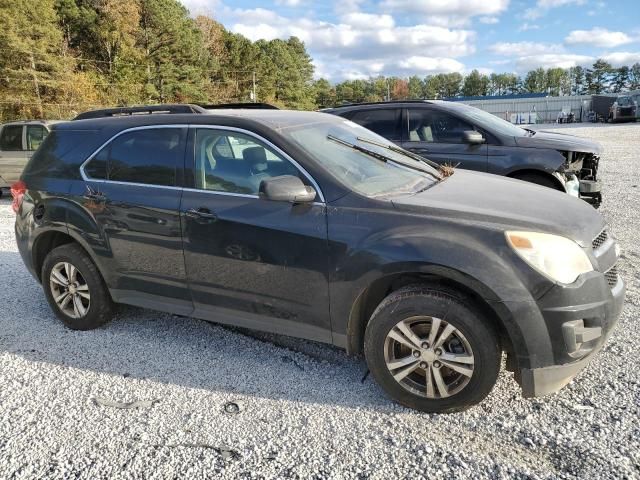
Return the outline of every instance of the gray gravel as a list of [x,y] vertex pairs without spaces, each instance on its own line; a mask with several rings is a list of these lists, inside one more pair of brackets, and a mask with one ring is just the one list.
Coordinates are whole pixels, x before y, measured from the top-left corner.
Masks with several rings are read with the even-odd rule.
[[114,322],[95,332],[75,332],[65,329],[51,314],[40,288],[24,269],[13,238],[13,217],[8,200],[0,200],[0,268],[4,286],[0,292],[0,478],[403,478],[640,478],[640,362],[638,358],[640,302],[640,126],[636,125],[574,127],[565,131],[597,140],[606,146],[601,166],[606,198],[601,209],[624,248],[622,271],[629,290],[621,320],[607,347],[578,379],[556,396],[533,400],[523,400],[510,374],[502,373],[494,391],[483,404],[461,414],[438,416],[418,413],[392,404],[370,377],[363,382],[364,363],[328,346],[277,337],[256,338],[209,323],[126,307]]

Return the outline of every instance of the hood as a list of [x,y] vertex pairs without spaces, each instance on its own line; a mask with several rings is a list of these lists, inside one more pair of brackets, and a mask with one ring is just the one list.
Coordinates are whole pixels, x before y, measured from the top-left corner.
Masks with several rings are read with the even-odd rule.
[[585,202],[569,195],[549,188],[504,177],[482,173],[457,170],[454,174],[430,188],[417,194],[394,197],[391,201],[396,209],[416,213],[420,213],[489,225],[504,229],[536,231],[561,235],[572,239],[584,247],[591,245],[592,240],[601,232],[605,224],[602,216],[592,207]]
[[544,148],[567,151],[591,153],[600,154],[602,150],[602,146],[598,143],[584,138],[562,133],[546,131],[537,131],[536,134],[530,137],[515,137],[516,143],[519,147],[532,148]]

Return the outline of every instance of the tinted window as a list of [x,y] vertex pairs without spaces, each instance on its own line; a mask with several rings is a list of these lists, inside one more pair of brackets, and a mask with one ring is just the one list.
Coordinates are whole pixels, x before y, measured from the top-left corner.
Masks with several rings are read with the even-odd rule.
[[27,125],[26,137],[27,145],[27,150],[34,151],[38,149],[41,144],[42,144],[48,133],[48,130],[44,127],[40,125]]
[[22,137],[23,125],[7,125],[2,128],[0,135],[0,150],[7,151],[22,151]]
[[357,123],[387,139],[400,141],[400,131],[399,127],[400,121],[400,109],[376,109],[374,110],[367,110],[359,111],[350,117],[353,122]]
[[100,139],[93,130],[84,130],[58,129],[54,128],[45,139],[42,145],[34,154],[26,166],[23,175],[40,178],[44,177],[55,178],[80,178],[79,167],[100,145]]
[[473,125],[445,112],[422,109],[409,109],[409,117],[408,121],[409,125],[409,141],[437,143],[463,143],[463,132],[469,130],[474,130]]
[[118,136],[99,152],[85,167],[85,173],[93,178],[115,181],[171,186],[176,185],[176,173],[182,161],[184,151],[183,130],[178,128],[156,128],[132,131]]
[[197,188],[223,192],[249,194],[258,195],[260,183],[265,179],[276,176],[285,175],[296,175],[306,183],[306,179],[301,175],[298,169],[271,149],[254,138],[240,133],[208,129],[199,129],[196,133],[196,155],[195,182]]

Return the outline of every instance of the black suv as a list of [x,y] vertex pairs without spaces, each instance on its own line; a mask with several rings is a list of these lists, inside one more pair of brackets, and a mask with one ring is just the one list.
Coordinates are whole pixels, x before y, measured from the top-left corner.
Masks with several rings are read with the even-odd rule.
[[604,343],[620,314],[625,288],[615,269],[619,252],[600,215],[584,202],[546,188],[496,176],[458,170],[449,177],[370,131],[338,117],[321,113],[268,110],[222,110],[211,113],[137,115],[80,120],[56,125],[13,188],[17,243],[26,267],[41,284],[53,312],[70,328],[85,330],[101,326],[110,320],[116,302],[335,344],[354,354],[363,352],[373,376],[391,397],[405,405],[425,411],[456,411],[479,402],[491,391],[499,372],[502,350],[526,397],[556,392],[584,367]]
[[440,164],[449,164],[466,169],[507,176],[549,187],[583,199],[597,208],[601,202],[601,187],[597,177],[601,145],[572,135],[521,128],[480,109],[455,102],[441,101],[405,101],[350,105],[322,111],[344,117],[373,131],[404,148]]

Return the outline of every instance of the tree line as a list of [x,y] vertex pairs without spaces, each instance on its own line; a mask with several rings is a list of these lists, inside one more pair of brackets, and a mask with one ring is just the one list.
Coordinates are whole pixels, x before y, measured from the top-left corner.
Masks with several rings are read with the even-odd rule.
[[97,107],[157,103],[214,103],[251,101],[254,91],[258,101],[295,109],[311,109],[351,102],[507,94],[525,92],[547,92],[552,95],[613,92],[640,88],[640,64],[617,68],[599,59],[592,67],[535,69],[522,78],[510,73],[484,75],[475,69],[466,76],[454,73],[405,78],[385,77],[346,81],[333,85],[325,79],[313,80],[313,61],[299,38],[251,41],[242,35],[231,33],[209,16],[192,17],[179,0],[0,0],[0,99],[0,122],[18,118],[69,118],[82,111]]
[[424,77],[412,76],[408,78],[390,77],[381,77],[345,81],[332,86],[327,80],[320,79],[315,82],[316,104],[329,106],[346,102],[362,102],[409,99],[432,99],[465,96],[495,96],[525,93],[547,93],[552,96],[616,93],[640,89],[640,63],[615,69],[606,61],[599,59],[589,68],[578,66],[567,69],[557,68],[539,68],[530,71],[523,77],[510,73],[493,73],[486,75],[475,69],[465,76],[459,73],[437,74]]
[[303,43],[297,38],[252,42],[245,37],[230,32],[213,19],[206,16],[191,17],[185,7],[177,0],[0,0],[0,92],[0,121],[15,118],[68,118],[80,111],[102,106],[176,102],[211,103],[249,100],[254,86],[259,100],[290,108],[311,109],[315,107],[315,92],[313,88],[313,65]]

